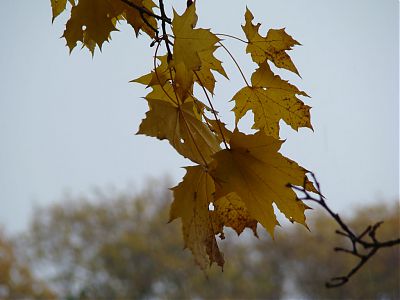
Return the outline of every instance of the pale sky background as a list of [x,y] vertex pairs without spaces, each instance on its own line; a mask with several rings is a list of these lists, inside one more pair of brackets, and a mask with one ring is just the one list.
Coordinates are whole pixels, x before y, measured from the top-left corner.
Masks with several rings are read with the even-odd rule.
[[[149,48],[150,40],[144,36],[135,40],[129,27],[123,25],[120,32],[113,33],[111,44],[104,44],[102,53],[97,52],[93,60],[87,50],[75,49],[70,56],[64,40],[60,39],[66,19],[61,16],[52,26],[50,1],[0,0],[0,221],[11,233],[26,228],[34,204],[44,205],[62,199],[65,193],[91,196],[95,187],[107,190],[139,190],[149,178],[159,178],[169,175],[173,184],[177,184],[185,172],[181,167],[190,164],[177,154],[167,142],[147,137],[134,135],[147,108],[145,101],[141,97],[147,93],[142,86],[127,82],[151,70],[153,49]],[[198,0],[199,25],[210,28],[217,33],[227,33],[243,37],[240,26],[243,22],[246,3],[253,12],[256,21],[262,23],[262,34],[269,28],[286,28],[303,46],[295,48],[291,55],[302,76],[302,80],[284,71],[279,73],[313,97],[305,102],[312,106],[312,122],[315,130],[301,129],[298,134],[284,125],[282,137],[287,139],[282,152],[316,174],[332,207],[340,212],[348,212],[353,206],[376,201],[397,201],[399,193],[399,96],[398,92],[399,46],[399,1],[387,0],[338,0],[332,1],[310,0],[250,1]],[[222,50],[218,54],[231,78],[231,82],[221,79],[214,101],[226,121],[233,121],[233,114],[227,111],[233,104],[225,104],[243,84],[232,63]],[[255,66],[244,52],[244,45],[235,41],[226,41],[226,45],[234,52],[249,78]],[[185,1],[165,1],[165,4],[180,2],[176,8],[181,14]]]

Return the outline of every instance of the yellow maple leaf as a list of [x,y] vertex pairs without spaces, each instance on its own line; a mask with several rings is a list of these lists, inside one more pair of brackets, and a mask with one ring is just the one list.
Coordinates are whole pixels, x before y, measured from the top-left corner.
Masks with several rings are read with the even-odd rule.
[[245,115],[248,110],[252,110],[254,114],[254,123],[252,128],[262,130],[268,135],[279,138],[279,120],[283,120],[294,129],[296,130],[300,127],[307,127],[312,129],[310,118],[310,107],[304,104],[301,100],[296,97],[296,94],[306,96],[308,95],[304,92],[299,90],[294,86],[283,80],[272,72],[267,62],[259,64],[261,65],[253,74],[251,79],[252,85],[243,88],[232,97],[236,104],[233,109],[237,124],[241,118]]
[[[195,75],[193,72],[201,71],[202,67],[202,62],[205,62],[203,68],[203,72],[206,72],[207,67],[206,63],[209,64],[208,68],[212,68],[220,72],[226,73],[222,70],[222,65],[218,65],[218,61],[212,55],[216,48],[215,45],[219,40],[210,30],[200,28],[194,29],[197,21],[197,16],[195,10],[195,4],[189,6],[181,16],[174,11],[174,17],[172,23],[172,30],[174,35],[173,58],[173,62],[176,73],[175,78],[176,87],[181,90],[179,91],[185,99],[185,93],[192,87],[195,80]],[[213,88],[207,80],[207,88],[213,90]]]
[[[140,30],[147,33],[150,37],[154,37],[157,23],[154,17],[146,14],[142,14],[136,8],[132,7],[121,1],[109,0],[79,0],[77,4],[72,0],[70,0],[72,7],[70,19],[67,21],[65,30],[63,36],[66,40],[68,46],[71,52],[79,41],[93,53],[96,45],[101,49],[102,45],[105,41],[109,41],[111,32],[116,30],[117,21],[124,19],[133,27],[137,35]],[[151,13],[156,4],[151,0],[129,0],[129,3],[146,10]],[[61,13],[65,8],[66,0],[52,0],[53,19]]]
[[185,168],[187,172],[180,184],[172,189],[174,196],[174,201],[171,206],[170,217],[171,221],[177,218],[181,218],[182,222],[182,227],[185,247],[189,248],[193,254],[196,262],[204,269],[215,261],[221,268],[224,263],[224,258],[218,247],[215,237],[217,229],[213,220],[212,212],[209,211],[209,204],[213,201],[214,185],[213,179],[202,166],[194,166]]
[[215,153],[220,150],[218,139],[204,123],[199,118],[195,113],[195,102],[186,102],[179,106],[163,100],[145,98],[149,101],[150,110],[146,113],[146,117],[142,122],[139,128],[138,134],[143,134],[161,139],[167,139],[174,148],[183,156],[199,164],[206,165],[211,161],[211,156]]
[[[80,0],[77,5],[72,8],[71,13],[71,17],[67,22],[63,37],[64,37],[71,52],[79,40],[85,45],[93,45],[93,43],[97,44],[101,50],[101,48],[103,43],[109,40],[109,36],[111,32],[116,30],[113,20],[115,17],[115,13],[113,7],[108,0]],[[92,52],[92,47],[88,47]]]
[[253,61],[260,64],[268,60],[272,61],[277,67],[286,69],[295,73],[299,74],[289,55],[284,51],[291,50],[294,45],[301,45],[282,29],[277,30],[273,29],[269,30],[266,37],[262,37],[259,33],[259,28],[261,24],[259,23],[255,25],[251,22],[254,18],[249,9],[247,9],[245,15],[245,25],[241,27],[245,33],[248,40],[248,44],[246,50],[246,52],[251,54]]
[[293,161],[285,157],[278,152],[283,142],[261,132],[251,135],[246,135],[235,130],[229,143],[231,148],[227,150],[221,150],[213,156],[215,160],[213,166],[211,173],[215,180],[216,186],[216,198],[221,197],[233,192],[237,194],[245,204],[251,218],[255,219],[265,227],[272,237],[274,233],[274,227],[278,225],[272,204],[275,203],[281,212],[290,220],[306,225],[305,220],[304,211],[307,207],[304,203],[298,200],[294,191],[287,184],[298,185],[302,185],[307,171],[303,168]]

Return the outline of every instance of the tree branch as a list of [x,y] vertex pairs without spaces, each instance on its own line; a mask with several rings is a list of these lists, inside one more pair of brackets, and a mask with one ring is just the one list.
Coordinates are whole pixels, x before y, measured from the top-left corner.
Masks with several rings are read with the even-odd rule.
[[144,7],[138,5],[128,0],[121,0],[122,2],[131,7],[137,10],[142,14],[145,14],[149,16],[153,17],[158,20],[160,20],[166,23],[171,24],[171,19],[166,16],[165,14],[160,16],[150,11]]
[[[166,23],[168,23],[169,22],[164,21],[169,18],[166,17],[165,9],[164,5],[163,0],[159,0],[159,6],[161,14],[162,20],[161,18],[162,24],[163,39],[164,39],[167,51],[167,61],[169,62],[172,58],[172,53],[170,47],[170,43],[166,29]],[[170,25],[171,23],[171,22],[169,23]]]
[[141,18],[146,25],[154,31],[156,36],[156,40],[158,39],[158,35],[159,33],[158,29],[153,27],[144,15],[144,13],[140,11],[140,14]]
[[[314,174],[310,173],[311,176],[316,186],[317,196],[313,196],[306,188],[307,177],[305,177],[303,186],[301,187],[291,185],[289,186],[298,191],[304,196],[299,199],[301,200],[317,202],[336,222],[340,226],[341,230],[336,230],[336,234],[340,235],[350,240],[352,246],[351,249],[347,249],[339,247],[335,247],[333,251],[346,253],[356,257],[360,260],[346,275],[332,278],[326,284],[327,289],[341,286],[347,283],[353,275],[357,273],[365,264],[373,256],[382,248],[392,247],[400,244],[400,238],[381,242],[376,237],[376,232],[377,230],[383,222],[381,221],[367,227],[361,234],[357,234],[350,229],[348,225],[344,222],[338,214],[333,212],[331,208],[327,204],[324,197],[321,192],[320,186]],[[360,245],[365,250],[369,250],[365,253],[361,253],[359,250]]]

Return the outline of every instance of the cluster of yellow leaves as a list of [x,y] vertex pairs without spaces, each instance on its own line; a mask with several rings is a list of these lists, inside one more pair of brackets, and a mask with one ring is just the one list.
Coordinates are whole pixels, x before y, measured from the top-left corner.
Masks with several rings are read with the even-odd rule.
[[[249,10],[246,14],[246,23],[243,28],[249,40],[247,50],[260,66],[251,77],[252,86],[243,87],[233,98],[237,104],[233,110],[236,116],[236,123],[251,109],[255,117],[254,129],[261,130],[255,134],[249,135],[242,133],[236,128],[233,132],[229,131],[219,119],[211,119],[204,116],[205,105],[193,96],[193,86],[196,82],[213,94],[215,83],[213,70],[227,77],[221,63],[213,54],[221,40],[207,29],[195,28],[197,17],[195,13],[195,5],[191,5],[182,16],[174,13],[172,28],[174,38],[172,58],[169,62],[166,56],[159,57],[160,64],[150,73],[134,80],[153,89],[145,98],[149,104],[149,110],[139,129],[138,133],[163,139],[167,139],[177,152],[197,164],[187,168],[183,181],[173,189],[174,199],[170,214],[171,220],[181,217],[185,246],[191,250],[198,264],[204,269],[213,261],[222,267],[224,259],[218,247],[216,236],[224,237],[223,233],[224,227],[232,227],[239,235],[245,228],[249,228],[256,234],[258,222],[272,235],[277,222],[273,207],[273,202],[288,219],[305,225],[304,210],[308,207],[298,200],[295,193],[287,184],[302,185],[307,171],[278,152],[283,142],[279,140],[279,121],[282,119],[295,129],[302,127],[311,127],[309,109],[296,95],[306,96],[308,95],[273,73],[267,61],[272,61],[278,66],[282,66],[297,72],[285,50],[289,50],[296,42],[282,30],[270,31],[266,38],[262,38],[257,32],[259,25],[255,26],[251,23],[252,17]],[[225,150],[221,148],[222,141],[228,146]]]
[[236,123],[245,115],[248,110],[252,110],[254,117],[254,122],[253,129],[263,130],[266,134],[279,138],[279,122],[282,118],[289,125],[296,130],[300,127],[305,127],[312,128],[310,120],[310,107],[306,105],[295,96],[297,95],[308,96],[305,92],[301,91],[296,87],[283,80],[277,75],[273,73],[267,61],[273,62],[278,67],[283,68],[298,74],[297,70],[288,54],[284,51],[291,50],[294,45],[301,45],[283,30],[285,29],[276,30],[270,29],[266,37],[262,37],[259,33],[260,24],[254,25],[252,22],[253,16],[247,8],[245,16],[246,23],[242,27],[248,40],[246,51],[251,54],[252,60],[260,66],[253,74],[251,78],[251,86],[247,86],[240,90],[233,98],[236,104],[234,111],[236,118]]
[[[171,36],[156,39],[157,46],[154,69],[150,73],[132,81],[145,85],[151,91],[145,96],[149,109],[137,133],[161,139],[166,139],[177,152],[195,164],[186,168],[186,174],[180,184],[173,188],[174,200],[171,207],[170,220],[181,218],[185,246],[191,250],[197,262],[203,269],[214,262],[223,267],[224,258],[218,247],[216,237],[224,238],[224,227],[230,227],[239,234],[247,227],[257,236],[258,222],[273,236],[275,227],[278,223],[274,212],[273,203],[290,220],[306,226],[304,212],[307,206],[299,200],[289,185],[303,185],[307,170],[278,152],[283,142],[279,138],[279,121],[283,120],[295,130],[301,127],[311,127],[309,107],[297,97],[308,95],[273,73],[270,67],[270,61],[277,67],[286,69],[298,74],[297,70],[286,51],[299,44],[284,29],[272,30],[263,38],[259,33],[260,24],[252,24],[253,16],[247,9],[243,29],[247,39],[247,51],[259,68],[251,75],[251,84],[240,89],[233,97],[235,104],[233,111],[236,117],[235,129],[231,132],[218,118],[207,92],[213,95],[216,82],[215,71],[228,78],[221,62],[213,55],[220,43],[220,39],[208,29],[196,28],[197,17],[195,5],[191,4],[181,16],[174,11]],[[80,42],[92,51],[106,41],[120,19],[125,19],[137,31],[142,30],[151,36],[157,26],[157,20],[148,15],[146,20],[123,0],[80,0],[77,4],[71,0],[71,17],[67,23],[64,35],[71,50]],[[250,109],[253,113],[255,134],[243,134],[237,127],[239,121]],[[67,1],[51,0],[54,18],[65,9]],[[194,94],[195,83],[202,87],[211,107],[200,101]],[[150,11],[156,6],[151,0],[128,0]],[[157,57],[159,47],[163,42],[172,44],[172,52]],[[213,113],[214,118],[206,117],[206,111]],[[312,185],[308,181],[306,187],[312,191]]]

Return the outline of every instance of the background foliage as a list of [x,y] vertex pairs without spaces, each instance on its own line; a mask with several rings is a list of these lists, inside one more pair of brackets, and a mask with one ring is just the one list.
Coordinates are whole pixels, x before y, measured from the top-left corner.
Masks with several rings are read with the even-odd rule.
[[[170,192],[166,192],[166,185],[159,182],[151,182],[146,190],[137,195],[118,194],[108,195],[99,193],[96,203],[77,197],[46,207],[37,208],[34,215],[28,232],[17,238],[14,248],[20,260],[25,262],[37,276],[45,281],[57,295],[64,299],[141,299],[150,298],[175,299],[179,298],[194,299],[275,299],[291,297],[302,297],[308,299],[399,299],[398,283],[400,279],[399,268],[400,258],[398,248],[382,249],[349,284],[337,289],[326,289],[323,284],[331,275],[340,274],[354,263],[351,257],[334,253],[332,249],[344,241],[333,233],[337,226],[329,217],[318,211],[313,211],[314,218],[310,218],[310,233],[303,226],[293,225],[284,230],[277,230],[275,241],[262,231],[259,240],[251,238],[251,230],[247,229],[240,238],[232,238],[236,233],[232,230],[228,231],[221,245],[227,259],[223,272],[215,266],[205,274],[197,268],[189,251],[183,251],[179,224],[174,222],[166,226],[168,219],[168,204],[172,201]],[[356,229],[378,220],[386,219],[379,233],[383,239],[392,238],[397,235],[399,222],[398,207],[376,205],[357,210],[353,217],[348,218],[352,227]],[[1,284],[13,294],[16,288],[8,279]],[[4,274],[6,262],[11,258],[3,257],[0,273]],[[25,294],[30,298],[41,298],[27,288]],[[1,249],[6,249],[3,243]]]

